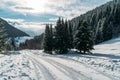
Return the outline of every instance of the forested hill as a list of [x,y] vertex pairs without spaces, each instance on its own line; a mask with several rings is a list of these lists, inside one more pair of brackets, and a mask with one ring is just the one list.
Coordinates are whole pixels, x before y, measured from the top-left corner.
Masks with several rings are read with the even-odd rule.
[[30,36],[28,34],[10,25],[4,20],[0,18],[0,27],[4,28],[5,31],[7,35],[7,37],[17,37]]
[[75,33],[79,26],[78,27],[79,22],[86,21],[88,22],[91,27],[91,28],[93,31],[94,38],[96,41],[96,43],[99,43],[110,39],[114,37],[116,37],[120,35],[120,0],[115,0],[111,1],[106,3],[107,4],[101,5],[102,6],[96,8],[92,10],[87,12],[87,13],[72,19],[71,21],[70,21],[73,27],[73,33]]

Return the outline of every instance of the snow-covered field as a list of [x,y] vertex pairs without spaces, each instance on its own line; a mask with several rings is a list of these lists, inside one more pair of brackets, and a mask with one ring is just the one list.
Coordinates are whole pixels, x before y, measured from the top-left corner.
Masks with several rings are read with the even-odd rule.
[[0,54],[0,80],[120,80],[120,38],[116,38],[116,39],[111,40],[100,44],[95,46],[95,50],[93,50],[93,54],[92,55],[88,54],[84,55],[82,54],[78,54],[73,51],[69,52],[68,54],[60,55],[51,55],[45,54],[40,50],[24,50],[15,52],[11,52],[14,54],[8,55],[4,55]]

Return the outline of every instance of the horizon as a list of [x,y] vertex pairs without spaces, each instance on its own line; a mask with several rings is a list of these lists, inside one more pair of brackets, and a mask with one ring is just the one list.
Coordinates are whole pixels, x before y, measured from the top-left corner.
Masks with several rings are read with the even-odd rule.
[[111,0],[70,0],[66,1],[62,0],[58,1],[54,0],[22,0],[24,1],[16,0],[0,0],[0,3],[2,3],[2,5],[0,5],[0,17],[4,19],[10,24],[19,29],[27,33],[32,36],[39,35],[44,32],[44,28],[45,28],[44,24],[47,23],[55,23],[59,16],[66,19],[70,19],[69,20],[73,18],[81,15],[82,14],[86,13],[86,12],[95,8]]

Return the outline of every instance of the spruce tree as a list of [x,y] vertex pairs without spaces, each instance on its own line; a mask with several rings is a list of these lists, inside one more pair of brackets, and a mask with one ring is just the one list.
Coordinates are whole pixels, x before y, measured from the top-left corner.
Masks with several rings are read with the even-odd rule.
[[78,28],[79,27],[76,34],[74,42],[75,48],[76,49],[80,51],[81,53],[83,50],[83,53],[90,52],[91,49],[92,51],[93,47],[93,43],[94,45],[91,29],[90,31],[89,26],[87,22],[85,21],[81,23],[80,21]]
[[64,46],[64,47],[67,51],[69,47],[70,50],[70,48],[69,35],[69,34],[68,21],[66,19],[63,30],[64,35],[63,33],[64,37],[63,40],[65,45]]
[[46,24],[46,27],[44,35],[44,44],[43,42],[44,52],[46,52],[52,54],[53,48],[53,37],[52,24],[48,25],[50,24]]
[[16,47],[15,38],[12,38],[11,41],[12,50],[16,50]]
[[60,17],[57,21],[55,28],[54,39],[54,49],[57,54],[59,51],[59,46],[60,38],[59,33],[60,35],[60,29],[58,28],[61,28],[57,26],[61,26],[60,23],[61,25],[61,20]]
[[55,27],[55,31],[56,29],[54,37],[56,38],[54,38],[55,42],[54,48],[55,52],[60,54],[67,53],[68,50],[66,44],[66,40],[65,42],[66,39],[65,38],[66,32],[65,34],[65,29],[64,20],[62,19],[61,21],[61,18],[59,18]]
[[68,29],[69,41],[68,39],[69,43],[68,45],[69,47],[67,48],[72,49],[73,47],[73,37],[72,26],[70,22],[68,22]]
[[6,50],[5,43],[5,36],[6,36],[5,32],[3,28],[2,29],[0,25],[0,52],[5,51]]
[[81,24],[83,23],[79,22],[77,30],[75,34],[74,41],[73,40],[74,46],[74,48],[80,51],[81,52],[82,51],[81,46],[81,35],[82,33],[81,28]]
[[46,27],[44,35],[44,52],[45,52],[49,53],[50,49],[50,42],[49,44],[50,40],[50,35],[49,37],[50,31],[49,26],[50,25],[46,24]]
[[50,45],[49,50],[52,54],[53,48],[53,35],[52,24],[48,25],[50,26],[49,31],[50,29],[49,34],[49,47]]

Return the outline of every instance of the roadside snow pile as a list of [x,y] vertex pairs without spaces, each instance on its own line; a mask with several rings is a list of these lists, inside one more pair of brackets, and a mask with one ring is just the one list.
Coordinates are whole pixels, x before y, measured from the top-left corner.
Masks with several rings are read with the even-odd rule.
[[26,57],[21,54],[22,55],[16,54],[15,55],[13,54],[11,55],[0,55],[0,80],[35,80],[34,75],[35,74],[34,67],[32,66],[34,66],[31,62],[31,61],[26,58]]
[[[120,56],[119,58],[120,54],[120,36],[119,38],[113,39],[102,43],[96,46],[95,45],[95,50],[92,52],[101,54],[105,55],[104,54],[108,55],[106,54],[110,55],[112,55],[108,57],[118,58],[117,57],[117,55],[120,60]],[[116,56],[116,57],[115,57],[115,56]]]

